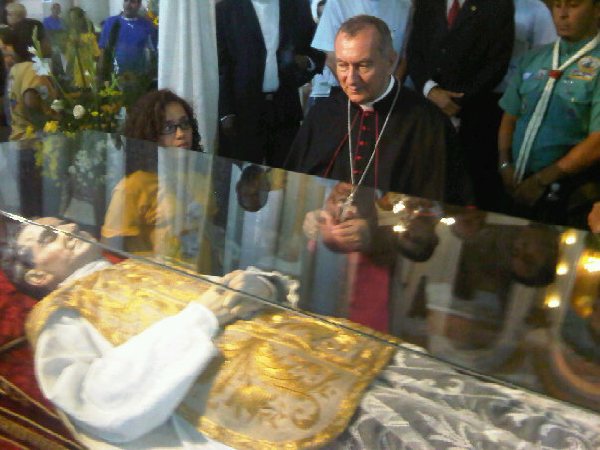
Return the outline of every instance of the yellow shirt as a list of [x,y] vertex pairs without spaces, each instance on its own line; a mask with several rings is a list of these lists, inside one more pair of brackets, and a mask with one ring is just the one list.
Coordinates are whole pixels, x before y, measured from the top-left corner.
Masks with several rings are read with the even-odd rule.
[[22,62],[14,65],[11,70],[8,79],[8,94],[12,119],[10,140],[19,140],[25,138],[27,127],[32,124],[28,119],[25,111],[24,102],[24,95],[26,91],[33,89],[37,91],[41,96],[43,100],[47,100],[53,96],[54,90],[51,82],[49,78],[45,76],[38,76],[34,69],[32,62]]
[[[114,189],[101,232],[103,239],[111,239],[119,237],[127,238],[124,250],[137,254],[154,253],[179,260],[187,259],[180,240],[185,233],[195,233],[200,226],[200,222],[213,215],[215,211],[214,205],[203,198],[203,192],[192,193],[186,204],[168,187],[166,182],[160,183],[157,173],[143,171],[136,171],[121,180]],[[177,218],[186,219],[190,209],[199,209],[198,217],[189,220],[183,230],[176,227]],[[203,253],[209,250],[209,243],[203,241],[201,248],[204,260],[209,257]]]

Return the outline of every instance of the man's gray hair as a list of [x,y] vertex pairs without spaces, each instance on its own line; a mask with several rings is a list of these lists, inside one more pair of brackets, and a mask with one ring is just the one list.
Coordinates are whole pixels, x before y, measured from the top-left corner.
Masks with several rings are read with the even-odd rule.
[[8,4],[5,9],[9,12],[16,14],[23,18],[27,18],[27,11],[26,7],[22,4],[17,2],[13,2],[13,3]]
[[340,27],[336,35],[336,39],[342,33],[354,38],[359,33],[364,30],[370,28],[374,28],[378,34],[379,40],[379,49],[382,55],[386,55],[394,51],[390,29],[384,21],[376,17],[368,15],[357,15],[345,21]]

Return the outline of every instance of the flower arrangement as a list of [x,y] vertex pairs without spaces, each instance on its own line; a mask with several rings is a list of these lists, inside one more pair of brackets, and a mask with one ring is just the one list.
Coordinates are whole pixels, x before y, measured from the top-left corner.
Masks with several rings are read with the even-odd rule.
[[36,165],[41,168],[45,178],[59,184],[69,179],[81,188],[92,188],[104,182],[106,162],[107,140],[111,139],[110,135],[94,132],[84,132],[63,135],[47,136],[43,139],[36,142],[35,161]]
[[34,69],[38,75],[49,77],[55,87],[57,97],[45,108],[45,113],[41,117],[30,120],[32,124],[27,132],[30,138],[38,132],[51,133],[73,133],[86,130],[96,130],[110,133],[117,131],[125,116],[123,94],[118,85],[118,77],[112,73],[111,81],[99,86],[96,74],[96,60],[95,55],[89,55],[85,52],[94,51],[92,47],[84,46],[74,46],[70,50],[74,55],[78,70],[76,79],[79,81],[73,86],[67,86],[62,82],[58,80],[51,70],[49,60],[42,57],[41,45],[35,31],[33,37],[33,46],[28,49],[33,56]]

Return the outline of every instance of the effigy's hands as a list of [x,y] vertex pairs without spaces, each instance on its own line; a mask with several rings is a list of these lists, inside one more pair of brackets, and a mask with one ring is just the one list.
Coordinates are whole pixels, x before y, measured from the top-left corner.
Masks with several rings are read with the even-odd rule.
[[275,289],[268,280],[254,273],[238,270],[225,275],[221,280],[221,285],[212,287],[202,295],[198,302],[209,309],[215,314],[220,326],[222,326],[238,319],[247,319],[264,308],[266,304],[250,296],[252,295],[262,299],[273,300],[275,293]]
[[231,314],[236,317],[246,319],[265,308],[266,304],[249,296],[251,296],[270,301],[275,300],[276,294],[275,287],[264,277],[248,271],[236,271],[223,278],[227,280],[227,287],[241,292],[228,291],[227,297],[224,302],[225,307],[229,308]]

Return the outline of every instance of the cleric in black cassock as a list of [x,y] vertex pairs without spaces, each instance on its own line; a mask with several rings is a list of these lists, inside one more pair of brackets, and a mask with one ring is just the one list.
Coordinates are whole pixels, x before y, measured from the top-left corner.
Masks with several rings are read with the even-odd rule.
[[[358,16],[343,23],[336,38],[336,70],[343,92],[337,92],[311,109],[292,146],[285,168],[362,185],[453,203],[464,204],[470,202],[470,184],[458,146],[455,132],[447,118],[432,104],[398,83],[392,76],[396,56],[391,47],[391,36],[384,22],[369,16]],[[349,127],[351,139],[349,143],[348,134]]]

